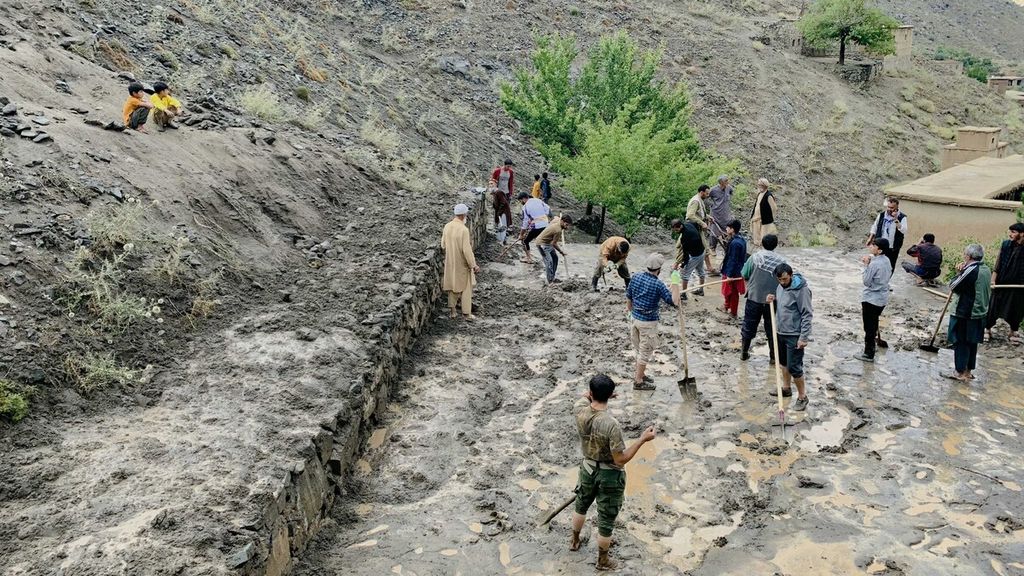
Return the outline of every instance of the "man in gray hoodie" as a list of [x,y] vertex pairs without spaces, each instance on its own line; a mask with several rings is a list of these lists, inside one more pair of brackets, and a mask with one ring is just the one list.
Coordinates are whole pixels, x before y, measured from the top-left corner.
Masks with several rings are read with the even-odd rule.
[[[767,297],[768,304],[775,302],[776,310],[777,331],[779,339],[778,362],[783,366],[783,397],[792,396],[791,383],[795,382],[799,394],[793,408],[797,411],[804,411],[809,403],[806,394],[803,365],[804,349],[810,341],[813,315],[811,290],[803,276],[799,274],[794,274],[790,265],[783,263],[776,266],[775,275],[779,283],[775,294]],[[773,390],[770,394],[774,397],[777,392]]]
[[778,286],[778,282],[775,276],[775,268],[786,261],[774,251],[778,244],[778,237],[774,234],[765,234],[760,242],[764,249],[755,253],[747,260],[740,273],[747,283],[746,301],[741,329],[741,360],[748,360],[750,346],[763,319],[765,333],[768,341],[770,363],[775,363],[776,357],[771,330],[771,318],[766,300],[769,295],[774,294]]
[[856,357],[861,360],[867,362],[874,362],[877,341],[881,340],[879,328],[879,318],[889,299],[889,283],[892,271],[888,256],[889,250],[889,242],[884,238],[876,238],[868,246],[870,255],[862,257],[862,262],[865,266],[862,276],[862,280],[864,287],[862,295],[862,313],[865,336],[864,341],[864,352]]

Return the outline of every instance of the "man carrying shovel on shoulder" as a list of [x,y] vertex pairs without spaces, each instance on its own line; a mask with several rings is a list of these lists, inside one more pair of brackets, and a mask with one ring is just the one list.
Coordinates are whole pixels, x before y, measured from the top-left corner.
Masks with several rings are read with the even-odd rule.
[[609,551],[614,523],[623,503],[625,486],[625,465],[632,459],[643,444],[656,438],[654,426],[646,428],[639,439],[627,449],[624,442],[621,427],[617,421],[607,413],[608,401],[615,396],[615,384],[608,375],[598,374],[589,379],[588,391],[575,403],[573,410],[580,439],[583,457],[578,474],[570,550],[577,551],[581,545],[580,535],[590,506],[596,501],[598,510],[598,570],[615,570],[619,563],[609,557]]
[[626,290],[627,306],[631,316],[631,338],[636,354],[636,367],[634,381],[634,390],[651,391],[656,388],[652,379],[645,375],[646,367],[660,343],[659,334],[660,304],[663,302],[672,307],[678,307],[680,301],[658,277],[665,260],[661,254],[653,253],[646,259],[646,271],[633,275]]

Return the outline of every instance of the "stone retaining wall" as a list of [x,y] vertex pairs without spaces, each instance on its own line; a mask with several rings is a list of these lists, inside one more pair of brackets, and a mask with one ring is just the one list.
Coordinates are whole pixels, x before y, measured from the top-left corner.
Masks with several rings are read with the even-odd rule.
[[[443,271],[443,256],[439,248],[426,251],[416,267],[414,281],[404,295],[380,312],[372,322],[379,328],[379,335],[371,352],[371,367],[353,387],[350,402],[342,405],[332,419],[321,424],[321,430],[311,441],[304,453],[295,455],[305,459],[291,471],[274,493],[266,495],[266,504],[260,517],[247,527],[256,531],[258,538],[231,554],[227,566],[245,576],[280,576],[289,572],[294,558],[301,554],[329,516],[336,498],[345,495],[345,479],[359,455],[359,449],[368,434],[371,420],[380,408],[386,405],[404,357],[417,336],[429,322],[436,299],[441,295],[441,278]],[[481,196],[473,203],[468,222],[474,247],[480,246],[486,238],[487,204]]]

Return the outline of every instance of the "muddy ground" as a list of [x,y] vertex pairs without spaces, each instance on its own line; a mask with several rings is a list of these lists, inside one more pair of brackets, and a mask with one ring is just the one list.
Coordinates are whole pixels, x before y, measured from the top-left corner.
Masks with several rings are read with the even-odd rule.
[[[750,362],[738,361],[738,326],[717,309],[722,297],[714,291],[685,305],[692,372],[700,382],[697,401],[682,398],[676,384],[681,357],[674,314],[663,315],[663,343],[650,370],[659,388],[654,392],[633,392],[627,384],[632,367],[620,279],[595,295],[584,288],[596,249],[593,245],[570,245],[569,280],[554,289],[544,289],[540,268],[507,261],[487,263],[480,277],[478,322],[449,321],[439,307],[437,320],[405,364],[404,377],[380,427],[370,436],[349,496],[340,500],[331,521],[293,573],[298,574],[580,574],[592,572],[597,550],[592,536],[579,554],[567,551],[569,512],[557,516],[550,529],[536,527],[540,517],[572,495],[579,449],[569,409],[592,373],[607,372],[623,385],[611,409],[632,441],[642,428],[655,423],[660,434],[627,467],[627,501],[617,524],[615,554],[626,562],[625,574],[815,574],[1024,575],[1024,525],[1021,436],[1024,432],[1023,366],[1018,348],[984,346],[976,382],[966,385],[940,377],[952,362],[949,349],[933,356],[917,350],[943,302],[912,286],[905,274],[895,276],[892,302],[883,315],[883,331],[891,346],[870,366],[853,358],[860,348],[859,254],[816,249],[783,252],[810,281],[816,308],[814,340],[807,353],[810,406],[806,413],[787,412],[786,435],[778,428],[775,402],[765,392],[775,386],[763,336]],[[635,267],[647,249],[632,258]]]

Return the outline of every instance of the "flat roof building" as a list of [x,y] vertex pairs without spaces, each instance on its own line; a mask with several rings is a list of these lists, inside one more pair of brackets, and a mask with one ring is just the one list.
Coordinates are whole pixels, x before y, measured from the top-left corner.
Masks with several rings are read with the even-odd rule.
[[910,215],[914,231],[912,235],[914,240],[924,233],[934,233],[939,244],[954,242],[967,238],[973,238],[987,245],[997,239],[1005,237],[1007,227],[1016,221],[1016,211],[1022,208],[1021,195],[1024,190],[1024,156],[1014,155],[1006,158],[981,157],[914,181],[889,188],[886,193],[901,200],[901,210]]

